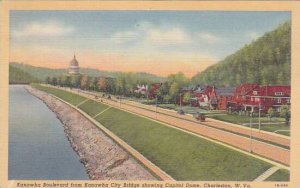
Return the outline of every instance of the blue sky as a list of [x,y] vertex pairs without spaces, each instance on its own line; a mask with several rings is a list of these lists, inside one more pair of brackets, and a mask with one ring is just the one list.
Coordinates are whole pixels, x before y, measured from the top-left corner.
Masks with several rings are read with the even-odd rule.
[[[291,19],[290,12],[237,12],[193,11],[11,11],[11,60],[37,65],[55,67],[64,67],[75,51],[82,65],[80,66],[97,68],[105,70],[114,70],[123,69],[127,71],[145,71],[162,75],[169,74],[168,67],[172,67],[172,71],[177,71],[181,69],[185,73],[190,76],[219,61],[265,33],[272,30],[282,23]],[[160,66],[161,70],[155,70],[154,66]],[[183,64],[190,68],[182,68]]]

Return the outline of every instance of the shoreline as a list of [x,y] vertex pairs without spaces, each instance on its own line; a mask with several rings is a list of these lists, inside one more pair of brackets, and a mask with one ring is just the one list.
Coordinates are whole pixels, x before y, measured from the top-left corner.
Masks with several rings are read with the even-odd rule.
[[54,112],[63,125],[65,134],[72,148],[76,152],[80,159],[79,161],[85,166],[87,173],[91,180],[156,180],[156,178],[145,168],[120,146],[99,129],[95,125],[82,115],[71,107],[56,99],[50,95],[44,92],[31,87],[32,86],[25,86],[25,88],[29,93],[38,98],[45,103],[50,110]]

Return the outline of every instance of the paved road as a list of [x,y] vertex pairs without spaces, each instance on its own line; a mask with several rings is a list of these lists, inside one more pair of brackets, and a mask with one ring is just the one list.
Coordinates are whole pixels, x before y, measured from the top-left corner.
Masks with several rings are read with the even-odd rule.
[[[220,121],[210,118],[206,118],[206,122],[202,124],[214,127],[236,133],[246,135],[250,137],[251,133],[253,137],[270,142],[271,142],[284,146],[290,147],[290,139],[286,136],[279,135],[277,134],[264,131],[260,131],[256,129],[251,129],[247,127],[243,127],[239,125],[234,124]],[[168,115],[187,120],[194,122],[199,123],[198,121],[194,119],[191,115],[182,115],[178,114],[175,112],[170,110],[159,108],[157,108],[157,112]],[[123,101],[123,103],[136,106],[142,108],[154,111],[156,110],[155,106],[146,105],[131,101]]]
[[[115,107],[124,109],[134,113],[142,115],[152,119],[154,119],[188,131],[225,143],[246,151],[251,151],[256,154],[260,155],[278,162],[288,165],[290,165],[290,151],[286,149],[263,142],[255,140],[226,131],[200,124],[194,121],[190,121],[189,119],[181,118],[160,113],[156,113],[150,110],[123,103],[121,104],[117,101],[105,99],[99,99],[108,104]],[[258,136],[262,134],[267,138],[275,139],[277,141],[283,138],[274,136],[276,137],[271,136],[261,133],[256,133]],[[222,123],[210,121],[210,125],[217,126],[222,126]],[[94,98],[89,94],[80,92],[82,96]],[[232,126],[230,129],[237,131],[235,127]],[[75,89],[71,91],[77,94],[78,93]],[[174,113],[178,116],[182,117],[181,115]],[[191,116],[187,118],[192,118]],[[244,131],[243,129],[239,131]],[[280,140],[280,144],[282,144]],[[228,125],[225,126],[229,127]]]

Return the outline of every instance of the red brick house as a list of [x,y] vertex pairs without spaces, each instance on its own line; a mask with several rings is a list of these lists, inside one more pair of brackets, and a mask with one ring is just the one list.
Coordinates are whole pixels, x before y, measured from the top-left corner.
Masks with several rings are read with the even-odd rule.
[[282,86],[276,85],[278,86],[262,86],[257,90],[252,90],[254,91],[247,94],[249,95],[246,96],[249,100],[244,103],[244,107],[247,108],[251,108],[251,111],[258,111],[259,106],[263,113],[264,112],[268,112],[269,108],[273,108],[278,112],[280,112],[281,106],[286,105],[290,105],[291,91],[291,87],[289,86]]
[[278,86],[280,85],[272,86],[260,86],[257,84],[242,84],[236,88],[236,90],[234,94],[233,100],[229,101],[228,100],[228,105],[231,109],[236,110],[245,110],[255,112],[253,111],[258,112],[259,107],[260,108],[262,112],[267,113],[270,107],[274,108],[274,109],[279,112],[282,105],[290,105],[290,97],[291,90],[290,86]]
[[245,102],[249,100],[247,97],[247,96],[249,93],[259,89],[259,85],[258,84],[254,84],[246,83],[241,85],[237,87],[236,88],[232,100],[228,101],[227,107],[233,110],[242,110],[242,107]]

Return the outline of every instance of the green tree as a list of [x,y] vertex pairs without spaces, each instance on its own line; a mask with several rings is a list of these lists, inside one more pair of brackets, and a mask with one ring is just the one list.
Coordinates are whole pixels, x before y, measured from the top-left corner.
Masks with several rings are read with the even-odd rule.
[[50,84],[51,80],[51,79],[48,75],[46,78],[46,84]]
[[63,75],[61,78],[61,84],[65,87],[70,87],[71,85],[71,77],[68,75]]
[[189,103],[192,97],[192,94],[190,92],[186,92],[185,94],[184,92],[183,99],[184,104],[185,103]]
[[98,85],[97,87],[98,81],[99,79],[97,77],[93,77],[92,82],[91,81],[92,86],[91,86],[95,92],[98,88]]
[[98,81],[98,84],[97,84],[100,91],[106,92],[107,90],[108,83],[106,78],[104,77],[100,77]]
[[290,67],[291,63],[290,59],[291,45],[291,24],[289,21],[280,25],[274,30],[253,41],[249,44],[240,49],[233,54],[228,56],[223,60],[209,67],[205,70],[195,75],[192,79],[192,84],[207,84],[219,86],[229,85],[230,86],[235,86],[246,82],[251,83],[256,82],[259,84],[290,84],[290,80],[291,76],[290,71]]
[[291,114],[290,109],[288,105],[285,105],[281,106],[280,112],[280,116],[284,118],[285,118],[286,124],[289,125],[290,119]]
[[80,87],[85,90],[88,90],[90,86],[90,84],[91,78],[89,76],[85,75],[83,76],[82,77],[80,83]]
[[275,117],[276,113],[275,109],[273,108],[269,108],[268,113],[268,115],[270,119],[274,117]]
[[118,77],[116,79],[116,89],[118,93],[118,94],[122,94],[122,95],[126,94],[126,81],[124,75],[120,74],[122,75],[118,75]]
[[81,78],[83,76],[79,75],[72,75],[71,78],[71,86],[77,88],[81,87],[80,86]]
[[170,87],[169,92],[169,94],[172,100],[173,98],[174,102],[176,101],[176,97],[177,97],[180,91],[180,87],[178,83],[177,82],[173,82]]
[[52,85],[56,86],[58,82],[58,81],[56,77],[53,77],[52,80]]

